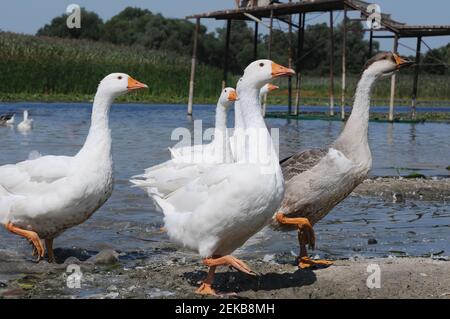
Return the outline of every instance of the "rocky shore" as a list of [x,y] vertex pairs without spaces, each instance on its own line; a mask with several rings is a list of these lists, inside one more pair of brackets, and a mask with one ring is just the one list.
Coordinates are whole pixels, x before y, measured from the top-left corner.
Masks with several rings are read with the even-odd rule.
[[[202,298],[194,293],[200,282],[206,275],[206,269],[195,254],[184,250],[169,242],[163,241],[152,247],[151,254],[140,251],[116,251],[107,249],[96,252],[64,247],[56,249],[58,264],[48,264],[45,260],[35,264],[27,253],[17,252],[12,248],[0,248],[0,298]],[[426,258],[412,256],[379,258],[358,257],[355,252],[351,258],[336,260],[334,265],[328,268],[311,270],[299,270],[291,253],[281,252],[269,256],[262,252],[250,250],[240,251],[235,256],[244,259],[259,276],[253,277],[225,268],[219,269],[215,284],[219,292],[237,292],[236,297],[247,298],[450,298],[450,262],[446,256],[448,252]],[[406,201],[437,203],[444,211],[450,196],[450,178],[418,179],[394,178],[376,178],[367,180],[355,190],[352,196],[373,197],[381,198],[389,203]]]

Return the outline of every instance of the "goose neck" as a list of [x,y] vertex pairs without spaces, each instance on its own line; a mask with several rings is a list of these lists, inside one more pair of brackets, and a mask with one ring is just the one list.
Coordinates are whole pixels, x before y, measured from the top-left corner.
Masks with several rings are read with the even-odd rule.
[[344,129],[339,139],[337,140],[344,140],[350,143],[352,141],[361,140],[367,142],[369,115],[371,90],[376,80],[376,76],[368,72],[364,72],[359,82],[358,83],[353,106],[352,111]]
[[109,153],[111,149],[111,133],[109,127],[109,114],[110,108],[114,98],[97,91],[96,97],[95,95],[92,111],[91,120],[91,124],[87,138],[83,147],[79,154],[88,153],[95,150],[102,152]]

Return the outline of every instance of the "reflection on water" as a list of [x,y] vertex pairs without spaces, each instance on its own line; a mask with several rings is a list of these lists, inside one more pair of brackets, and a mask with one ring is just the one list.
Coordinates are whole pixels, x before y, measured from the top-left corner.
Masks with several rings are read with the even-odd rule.
[[[90,250],[109,248],[144,254],[152,254],[155,248],[168,246],[167,236],[159,231],[162,224],[162,216],[143,192],[130,186],[128,182],[129,177],[169,158],[167,147],[176,144],[170,138],[173,129],[179,127],[193,128],[194,120],[203,119],[203,129],[213,126],[215,106],[196,106],[193,117],[186,116],[185,106],[163,105],[114,105],[111,114],[111,126],[113,138],[113,155],[115,167],[115,190],[109,201],[87,222],[64,233],[55,243],[56,247],[80,247]],[[444,249],[450,234],[450,216],[441,203],[423,203],[419,202],[399,204],[388,203],[370,198],[351,197],[342,203],[317,226],[319,252],[328,253],[333,256],[366,255],[387,255],[394,251],[404,251],[413,255]],[[385,175],[408,174],[414,169],[426,175],[448,175],[446,168],[450,163],[449,126],[445,124],[402,124],[370,123],[370,143],[374,160],[372,175]],[[0,105],[0,113],[14,111],[20,114],[24,108],[30,109],[30,115],[35,121],[35,128],[25,137],[12,128],[0,127],[0,165],[16,162],[28,158],[30,152],[36,150],[43,154],[74,155],[83,144],[89,127],[90,104],[17,104]],[[268,126],[280,128],[280,150],[282,159],[304,148],[322,147],[332,142],[342,129],[343,123],[323,121],[290,121],[279,119],[269,119]],[[267,230],[252,240],[246,248],[267,253],[293,250],[297,252],[296,233],[277,233]],[[28,256],[29,248],[26,242],[0,229],[0,249],[17,249]],[[366,245],[369,237],[377,238],[378,245]]]

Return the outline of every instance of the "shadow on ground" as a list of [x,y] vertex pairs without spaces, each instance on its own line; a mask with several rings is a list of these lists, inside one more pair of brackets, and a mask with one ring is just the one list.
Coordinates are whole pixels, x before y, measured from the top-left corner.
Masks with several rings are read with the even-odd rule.
[[[280,289],[296,287],[299,288],[305,286],[311,285],[317,281],[317,278],[313,270],[300,270],[300,269],[292,273],[274,273],[274,272],[262,274],[253,277],[243,273],[237,272],[224,272],[215,274],[214,286],[217,291],[222,293],[235,292],[256,291],[261,290],[268,291]],[[183,277],[191,286],[196,287],[206,278],[207,273],[203,271],[196,271],[184,273]]]

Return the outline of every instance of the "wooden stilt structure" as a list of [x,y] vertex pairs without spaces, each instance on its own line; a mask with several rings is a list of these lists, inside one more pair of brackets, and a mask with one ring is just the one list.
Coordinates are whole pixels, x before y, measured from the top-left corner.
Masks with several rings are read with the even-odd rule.
[[345,105],[346,83],[346,60],[347,38],[347,7],[344,6],[344,14],[342,30],[342,70],[341,103],[341,120],[345,120]]
[[200,27],[200,18],[196,18],[196,24],[195,28],[193,46],[193,51],[191,63],[191,70],[189,86],[189,90],[188,109],[187,113],[190,117],[193,113],[193,101],[195,82],[195,77],[197,58],[198,36],[199,31]]
[[[296,69],[297,73],[296,84],[295,108],[292,108],[292,95],[291,84],[288,89],[288,96],[289,114],[298,115],[299,111],[301,83],[301,74],[298,73],[300,68],[303,48],[305,13],[324,12],[330,12],[330,50],[334,47],[332,32],[333,11],[344,11],[344,18],[342,46],[342,86],[340,108],[341,118],[345,119],[346,67],[347,45],[346,32],[353,32],[347,28],[347,11],[356,11],[361,13],[361,23],[370,16],[371,12],[368,8],[369,2],[358,0],[304,0],[300,1],[264,6],[256,6],[211,12],[189,16],[188,19],[196,19],[196,25],[194,33],[193,50],[189,87],[188,114],[192,114],[195,82],[195,71],[197,60],[198,35],[200,26],[200,19],[227,20],[227,29],[223,80],[221,85],[226,85],[228,73],[229,39],[232,20],[240,20],[255,21],[255,27],[253,56],[257,60],[258,22],[267,26],[261,19],[270,17],[269,46],[269,59],[272,55],[273,22],[274,18],[289,24],[291,33],[293,27],[298,29],[298,43],[296,61]],[[365,30],[370,32],[369,39],[369,55],[373,55],[373,40],[379,38],[394,38],[395,42],[400,38],[417,38],[417,47],[416,62],[420,63],[421,42],[423,37],[450,35],[450,25],[410,25],[393,20],[389,14],[382,13],[381,28]],[[418,86],[418,79],[420,71],[419,64],[415,70],[412,94],[411,112],[414,117],[416,113]],[[330,114],[334,114],[332,108],[334,101],[332,64],[334,64],[332,51],[330,53]],[[395,101],[395,77],[393,77],[391,87],[391,98],[389,119],[392,119],[393,110],[391,106]],[[297,14],[301,17],[298,25],[293,24],[291,16]],[[375,35],[375,32],[389,32],[395,35]],[[292,46],[289,51],[293,51]]]
[[224,89],[227,85],[229,57],[229,50],[231,31],[231,21],[233,20],[227,20],[226,35],[226,39],[224,57],[223,77],[222,84],[222,89]]
[[[390,99],[389,112],[388,121],[393,122],[394,118],[394,109],[395,101],[396,81],[396,73],[394,73],[391,77],[391,86]],[[394,41],[393,52],[397,52],[398,48],[398,43],[399,39],[398,36],[395,36]]]
[[329,112],[330,116],[334,116],[334,22],[333,11],[330,11],[330,39],[329,43],[330,47],[329,52],[329,78],[330,82],[329,87],[329,96],[330,100],[329,105]]
[[302,59],[304,44],[305,19],[305,13],[300,13],[299,16],[298,42],[297,54],[296,69],[296,92],[295,107],[294,116],[298,116],[300,112],[300,102],[301,84],[301,80],[302,76],[301,71],[301,66],[303,62]]
[[416,57],[415,62],[416,62],[415,69],[413,87],[412,99],[411,110],[411,115],[414,120],[416,117],[417,94],[418,90],[418,81],[420,69],[421,55],[421,48],[422,38],[421,36],[417,37]]

